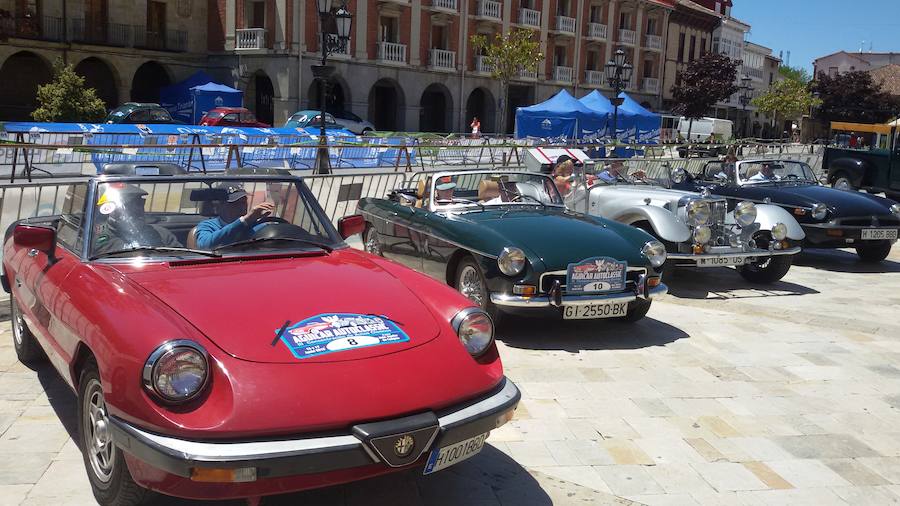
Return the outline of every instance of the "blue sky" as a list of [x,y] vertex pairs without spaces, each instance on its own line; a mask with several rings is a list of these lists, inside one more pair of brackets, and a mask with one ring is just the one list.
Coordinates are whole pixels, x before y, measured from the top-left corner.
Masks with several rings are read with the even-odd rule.
[[873,52],[900,52],[900,0],[734,0],[732,16],[750,24],[753,28],[747,40],[772,48],[775,56],[784,51],[786,60],[787,50],[791,52],[790,65],[795,67],[802,66],[811,72],[813,59],[841,50],[858,51],[863,40],[865,44],[864,51],[868,51],[871,42]]

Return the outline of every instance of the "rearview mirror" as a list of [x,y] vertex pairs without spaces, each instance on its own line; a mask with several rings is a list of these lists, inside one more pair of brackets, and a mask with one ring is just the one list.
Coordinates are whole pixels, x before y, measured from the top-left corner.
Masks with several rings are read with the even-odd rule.
[[26,248],[44,252],[48,257],[53,258],[55,249],[56,237],[56,233],[55,229],[46,226],[19,224],[13,229],[13,244],[21,248]]
[[344,240],[354,235],[363,233],[365,229],[366,223],[364,217],[361,215],[352,215],[341,218],[338,222],[338,229],[339,233]]

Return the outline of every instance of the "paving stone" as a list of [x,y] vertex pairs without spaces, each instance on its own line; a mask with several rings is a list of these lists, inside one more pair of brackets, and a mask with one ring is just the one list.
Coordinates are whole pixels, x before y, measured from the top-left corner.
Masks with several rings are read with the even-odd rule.
[[49,466],[55,454],[30,451],[22,451],[24,452],[6,453],[0,453],[0,485],[9,485],[32,484],[37,483],[46,470]]
[[756,477],[768,487],[772,489],[790,489],[795,487],[792,484],[788,482],[765,464],[761,462],[743,462],[744,467],[751,471]]
[[856,459],[829,459],[823,461],[827,466],[853,485],[862,486],[876,486],[889,484],[888,480],[878,474]]
[[629,496],[664,493],[664,489],[653,479],[644,467],[635,465],[618,465],[614,466],[602,466],[594,467],[613,493],[619,496]]
[[779,437],[773,438],[776,443],[791,453],[794,457],[803,459],[814,458],[820,459],[850,457],[875,457],[878,453],[852,436],[844,434],[824,434],[822,435],[812,435]]
[[753,473],[740,464],[734,463],[699,463],[691,465],[703,478],[707,482],[717,491],[721,492],[725,491],[756,490],[767,488],[765,484],[758,479]]
[[829,490],[848,504],[856,506],[877,506],[895,504],[900,504],[900,498],[891,493],[887,490],[880,489],[875,487],[834,487]]
[[819,460],[809,459],[797,459],[793,460],[770,461],[765,464],[797,488],[826,487],[849,486],[849,482]]
[[663,487],[667,494],[706,494],[716,492],[691,466],[680,464],[666,464],[647,467],[646,469],[649,475],[658,483]]

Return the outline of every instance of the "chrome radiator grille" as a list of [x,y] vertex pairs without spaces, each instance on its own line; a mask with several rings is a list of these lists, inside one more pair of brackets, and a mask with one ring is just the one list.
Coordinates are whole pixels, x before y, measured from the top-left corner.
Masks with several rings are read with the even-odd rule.
[[710,244],[717,246],[729,245],[728,236],[728,231],[725,225],[725,221],[727,210],[727,204],[726,200],[711,200],[709,202],[711,211],[710,226],[712,233]]

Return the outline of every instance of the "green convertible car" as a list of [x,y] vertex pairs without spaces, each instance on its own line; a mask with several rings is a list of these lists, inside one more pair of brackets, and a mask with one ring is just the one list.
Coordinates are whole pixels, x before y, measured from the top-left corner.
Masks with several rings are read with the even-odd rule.
[[392,190],[386,198],[361,198],[358,207],[366,222],[363,240],[367,251],[393,259],[452,286],[489,312],[496,320],[504,313],[551,315],[565,319],[592,319],[620,317],[635,322],[648,312],[653,298],[667,293],[658,270],[667,258],[664,245],[642,230],[605,219],[567,211],[553,180],[546,175],[516,171],[478,171],[419,173],[406,188]]

